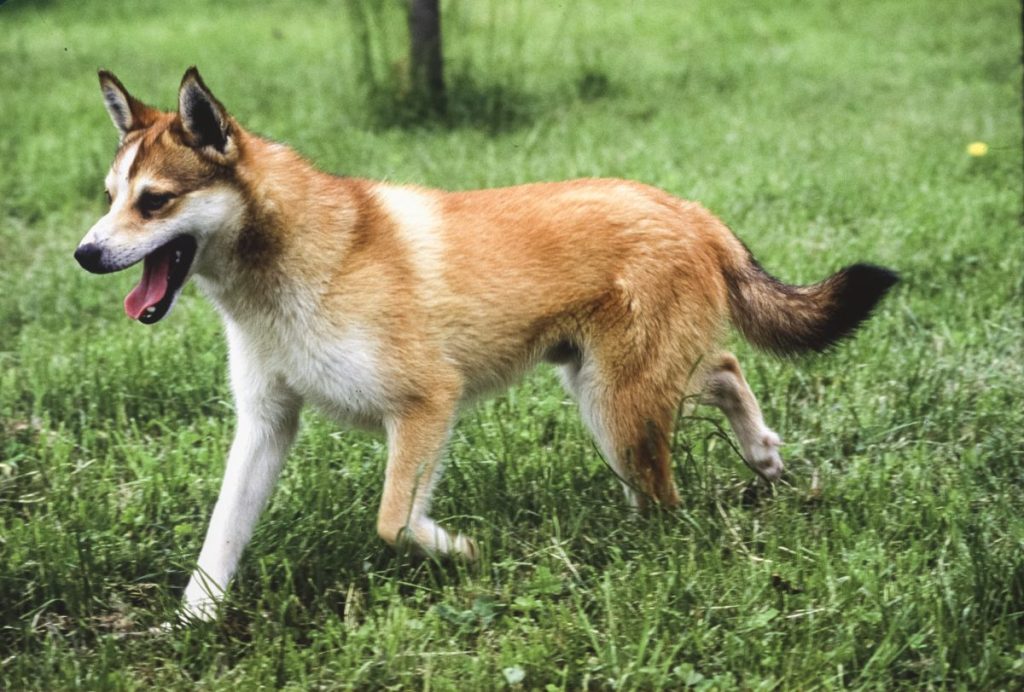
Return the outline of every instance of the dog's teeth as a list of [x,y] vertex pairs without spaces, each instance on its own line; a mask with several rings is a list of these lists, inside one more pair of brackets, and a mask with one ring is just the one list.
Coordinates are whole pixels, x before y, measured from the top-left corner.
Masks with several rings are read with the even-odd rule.
[[181,259],[181,251],[179,250],[180,251],[175,251],[175,257],[174,259],[175,263],[179,263]]

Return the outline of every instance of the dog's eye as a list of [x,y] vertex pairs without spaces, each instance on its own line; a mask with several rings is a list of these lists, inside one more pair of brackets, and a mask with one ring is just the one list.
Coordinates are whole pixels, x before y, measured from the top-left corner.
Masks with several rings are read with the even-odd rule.
[[156,212],[163,208],[175,195],[171,193],[161,193],[145,192],[139,196],[137,204],[138,209],[146,216]]

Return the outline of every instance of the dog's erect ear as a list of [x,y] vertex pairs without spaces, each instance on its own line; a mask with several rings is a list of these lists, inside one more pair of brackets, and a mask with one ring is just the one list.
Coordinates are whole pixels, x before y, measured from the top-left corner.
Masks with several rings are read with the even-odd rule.
[[182,80],[179,92],[179,115],[184,129],[190,140],[190,144],[196,148],[213,147],[219,154],[227,155],[232,133],[230,119],[225,109],[205,85],[196,67],[192,66],[185,74]]
[[154,117],[158,112],[131,96],[116,76],[105,70],[100,70],[98,74],[106,108],[115,126],[119,131],[121,139],[130,131],[147,127],[153,123]]

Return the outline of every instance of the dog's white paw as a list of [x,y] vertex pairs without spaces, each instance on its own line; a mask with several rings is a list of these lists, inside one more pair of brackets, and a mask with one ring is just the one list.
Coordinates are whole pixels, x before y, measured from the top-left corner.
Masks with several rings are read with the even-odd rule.
[[212,621],[216,618],[218,610],[218,602],[211,598],[205,598],[195,602],[186,602],[178,612],[176,617],[179,624],[187,625],[199,622],[208,622]]
[[479,555],[479,551],[476,542],[471,538],[463,534],[459,533],[455,537],[452,547],[452,554],[468,561],[476,561]]
[[194,575],[186,588],[181,606],[176,615],[177,625],[188,625],[200,622],[209,622],[216,619],[220,602],[224,595],[224,590],[202,575]]
[[784,468],[783,462],[779,450],[782,442],[778,435],[766,427],[757,437],[748,444],[746,451],[746,460],[749,466],[764,479],[770,482],[774,482],[780,478]]
[[429,532],[418,546],[423,552],[432,557],[439,558],[448,558],[475,561],[479,555],[477,545],[473,539],[461,533],[452,534],[431,521],[432,525]]
[[175,629],[175,624],[172,622],[162,622],[164,623],[148,628],[147,633],[152,636],[160,636],[165,635],[171,632]]
[[[394,545],[401,550],[410,550],[423,556],[436,559],[445,558],[452,558],[472,561],[476,559],[478,552],[472,538],[461,533],[451,533],[432,519],[422,517],[411,525],[403,526],[398,532]],[[386,536],[388,531],[381,531],[381,536]]]
[[453,558],[474,561],[478,555],[478,549],[474,540],[462,533],[452,534],[431,519],[423,518],[412,527],[404,527],[400,533],[398,543],[429,557],[436,558]]
[[212,599],[207,599],[203,602],[191,603],[184,603],[177,612],[173,621],[164,622],[148,629],[150,635],[164,635],[179,629],[202,623],[213,621],[216,617],[217,611],[217,602]]

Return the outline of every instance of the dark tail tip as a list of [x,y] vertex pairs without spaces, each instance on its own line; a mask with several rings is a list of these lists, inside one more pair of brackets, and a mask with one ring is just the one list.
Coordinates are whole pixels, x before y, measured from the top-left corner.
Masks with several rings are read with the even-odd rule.
[[899,280],[898,274],[884,267],[863,263],[859,263],[844,268],[827,281],[833,285],[831,310],[819,333],[819,343],[814,345],[814,350],[824,350],[850,334],[869,317],[876,306],[885,295]]

